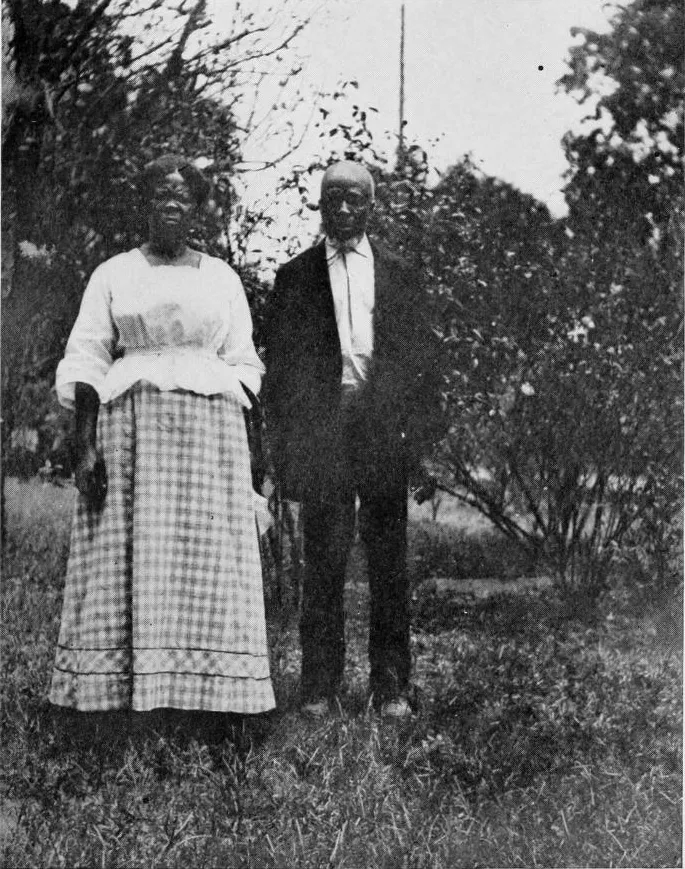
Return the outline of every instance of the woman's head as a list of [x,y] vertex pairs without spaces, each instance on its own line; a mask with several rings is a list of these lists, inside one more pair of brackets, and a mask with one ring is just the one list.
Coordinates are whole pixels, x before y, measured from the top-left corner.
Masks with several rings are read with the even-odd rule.
[[206,201],[209,195],[210,185],[203,173],[185,158],[177,155],[168,154],[146,165],[141,176],[140,190],[148,216],[150,240],[160,251],[170,254],[184,245],[194,217],[197,211]]
[[144,201],[148,203],[155,197],[158,188],[168,175],[178,174],[182,177],[197,208],[202,207],[207,201],[210,190],[210,184],[204,174],[185,157],[175,154],[166,154],[148,163],[143,169],[140,177],[139,190]]

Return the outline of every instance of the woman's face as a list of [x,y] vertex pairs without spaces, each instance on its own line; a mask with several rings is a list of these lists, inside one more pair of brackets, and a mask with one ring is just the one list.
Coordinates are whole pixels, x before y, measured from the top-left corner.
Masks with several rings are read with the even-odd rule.
[[150,237],[158,242],[177,243],[186,239],[197,207],[195,200],[188,185],[179,172],[172,172],[159,181],[155,187],[149,205],[149,219]]

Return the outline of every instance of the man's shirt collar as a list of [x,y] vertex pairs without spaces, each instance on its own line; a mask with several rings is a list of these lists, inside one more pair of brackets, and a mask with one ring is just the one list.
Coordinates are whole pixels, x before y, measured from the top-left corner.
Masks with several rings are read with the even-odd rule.
[[326,236],[325,241],[327,260],[330,262],[340,256],[345,254],[354,253],[366,258],[372,257],[372,252],[367,235],[362,235],[343,244]]

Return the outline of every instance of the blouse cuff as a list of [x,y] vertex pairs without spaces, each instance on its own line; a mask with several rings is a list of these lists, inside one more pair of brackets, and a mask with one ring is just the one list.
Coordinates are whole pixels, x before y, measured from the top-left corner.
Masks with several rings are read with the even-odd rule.
[[108,369],[103,366],[101,373],[92,369],[85,371],[82,366],[71,364],[68,359],[63,359],[57,367],[55,384],[57,396],[60,405],[70,410],[75,410],[75,386],[77,382],[89,384],[100,394],[100,389],[103,383]]
[[259,394],[262,376],[260,371],[254,367],[249,365],[234,365],[233,368],[240,382],[250,390],[255,396]]

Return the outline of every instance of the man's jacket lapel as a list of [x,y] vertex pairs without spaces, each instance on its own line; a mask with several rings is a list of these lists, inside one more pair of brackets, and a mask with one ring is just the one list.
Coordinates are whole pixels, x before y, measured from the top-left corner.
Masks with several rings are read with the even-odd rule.
[[341,352],[335,314],[335,310],[326,256],[325,240],[323,240],[311,250],[310,270],[305,280],[310,297],[312,321],[310,325],[318,341],[325,341],[325,346],[321,348],[322,355],[328,355],[339,356]]

